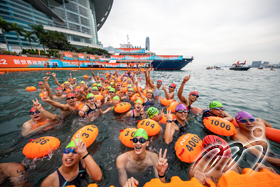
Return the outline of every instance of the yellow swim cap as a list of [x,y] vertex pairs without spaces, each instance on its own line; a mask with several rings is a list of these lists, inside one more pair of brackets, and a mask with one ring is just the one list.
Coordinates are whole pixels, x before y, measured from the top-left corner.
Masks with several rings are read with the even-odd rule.
[[85,84],[85,82],[83,81],[81,81],[80,84]]

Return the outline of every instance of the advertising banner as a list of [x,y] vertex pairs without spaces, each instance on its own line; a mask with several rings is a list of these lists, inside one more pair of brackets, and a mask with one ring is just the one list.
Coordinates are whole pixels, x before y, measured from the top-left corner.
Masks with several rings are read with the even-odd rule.
[[90,61],[96,61],[96,56],[94,55],[89,55]]
[[155,55],[155,59],[153,60],[183,60],[183,56],[181,55]]
[[116,48],[115,51],[115,53],[145,53],[145,48]]
[[44,63],[48,62],[50,60],[46,58],[24,57],[18,56],[3,55],[0,55],[0,68],[15,68],[32,67],[44,67]]
[[73,60],[73,56],[72,52],[64,52],[63,51],[65,60]]
[[85,54],[81,53],[76,54],[78,55],[78,59],[82,61],[85,61],[86,59],[86,58]]
[[126,58],[126,56],[124,55],[111,55],[111,60],[125,60]]

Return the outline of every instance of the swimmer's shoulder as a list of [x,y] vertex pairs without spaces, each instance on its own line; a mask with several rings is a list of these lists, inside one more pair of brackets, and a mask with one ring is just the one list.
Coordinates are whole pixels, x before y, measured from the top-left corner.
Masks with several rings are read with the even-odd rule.
[[131,155],[130,154],[131,151],[124,153],[118,156],[116,160],[116,164],[117,168],[121,168],[126,166],[125,165]]
[[50,187],[50,186],[54,187],[58,187],[59,185],[59,179],[57,171],[54,172],[50,175],[42,182],[41,187]]

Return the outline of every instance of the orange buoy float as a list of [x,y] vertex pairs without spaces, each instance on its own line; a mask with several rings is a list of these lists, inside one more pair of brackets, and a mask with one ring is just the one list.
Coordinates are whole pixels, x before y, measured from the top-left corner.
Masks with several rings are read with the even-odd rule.
[[0,72],[0,74],[5,74],[5,72]]
[[84,75],[83,78],[85,79],[89,79],[88,75]]
[[44,97],[44,93],[40,93],[39,96],[40,97]]
[[72,90],[65,90],[67,91],[63,91],[66,93],[72,92]]
[[172,110],[170,111],[174,113],[177,105],[180,103],[176,102],[172,102],[167,106],[167,110]]
[[123,88],[122,92],[125,93],[129,90],[127,88]]
[[104,97],[102,96],[104,95],[95,95],[95,101],[99,100],[102,101]]
[[237,173],[233,171],[229,171],[222,175],[218,182],[217,187],[230,187],[249,186],[259,186],[272,187],[279,186],[280,176],[279,174],[276,174],[266,169],[261,169],[260,172],[253,171],[252,169],[248,168],[244,168],[242,172],[242,174],[237,174]]
[[[134,90],[136,93],[137,91],[137,87],[135,85]],[[143,88],[142,90],[142,87],[139,87],[140,92],[142,92]]]
[[81,139],[86,143],[86,147],[89,147],[95,140],[98,134],[98,128],[94,125],[89,125],[85,126],[80,129],[72,136],[71,141],[74,138],[78,138],[80,133],[80,135]]
[[[166,124],[167,119],[167,115],[165,113],[160,119],[160,123],[165,124]],[[172,116],[172,121],[175,120],[176,117],[173,113]]]
[[226,136],[230,136],[234,135],[237,131],[234,125],[228,121],[222,118],[218,117],[211,116],[203,119],[203,123],[206,128],[210,131],[218,135]]
[[175,145],[175,149],[177,157],[183,162],[191,163],[195,161],[202,156],[203,152],[202,141],[196,134],[192,134],[189,133],[182,135],[177,141]]
[[195,115],[199,113],[202,113],[203,111],[203,109],[195,107],[192,106],[190,112],[191,114]]
[[32,86],[28,86],[27,88],[26,86],[26,91],[32,92],[30,91],[36,91],[36,87]]
[[39,158],[41,158],[48,155],[48,154],[57,149],[60,145],[60,141],[56,137],[48,136],[44,136],[46,137],[41,137],[34,140],[33,140],[24,146],[23,151],[22,151],[25,156],[30,159]]
[[278,143],[280,143],[280,138],[279,133],[280,135],[280,130],[278,129],[271,128],[269,127],[265,127],[265,134],[267,138]]
[[[162,183],[159,178],[157,178],[151,179],[151,181],[146,183],[143,187],[154,187],[158,186],[163,187],[196,187],[203,187],[203,185],[194,177],[190,179],[192,180],[187,181],[183,181],[177,176],[173,176],[171,179],[170,183]],[[209,187],[216,187],[215,183],[210,180],[207,181],[211,184],[210,185]]]
[[160,126],[156,121],[149,119],[144,119],[142,120],[138,123],[137,128],[142,128],[146,130],[148,134],[148,136],[153,136],[159,133],[160,131]]
[[239,128],[239,126],[235,119],[234,120],[234,117],[232,121],[230,121],[235,127]]
[[130,140],[133,139],[134,134],[137,129],[135,128],[127,128],[123,130],[120,130],[121,132],[119,136],[120,141],[126,146],[132,148],[133,148],[133,142]]
[[160,100],[161,104],[165,106],[167,106],[171,103],[175,101],[175,100],[172,99],[168,100],[165,98],[164,98]]
[[120,91],[117,91],[116,94],[120,94]]
[[86,103],[82,103],[78,105],[77,109],[80,110],[82,109],[85,104]]
[[126,112],[131,108],[131,104],[127,102],[123,102],[118,104],[114,107],[114,111],[118,113],[122,113]]
[[50,72],[45,73],[48,75],[49,75],[52,73]]
[[136,97],[140,97],[139,93],[134,94],[131,98],[131,101],[135,101],[136,99]]

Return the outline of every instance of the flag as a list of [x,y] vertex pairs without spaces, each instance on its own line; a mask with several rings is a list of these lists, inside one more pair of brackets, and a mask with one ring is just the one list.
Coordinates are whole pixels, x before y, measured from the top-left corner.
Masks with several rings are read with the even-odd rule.
[[239,60],[236,64],[237,66],[239,64]]
[[244,66],[246,64],[246,60],[245,59]]

